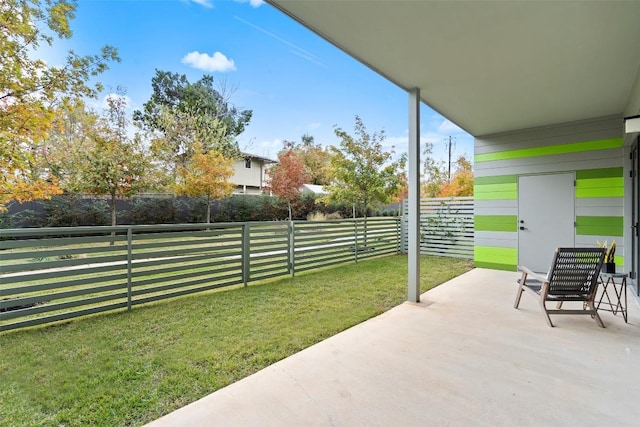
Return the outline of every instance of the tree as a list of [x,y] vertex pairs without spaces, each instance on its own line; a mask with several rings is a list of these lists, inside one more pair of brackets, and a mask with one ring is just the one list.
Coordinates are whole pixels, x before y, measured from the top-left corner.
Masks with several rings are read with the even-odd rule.
[[65,98],[94,97],[101,89],[100,84],[88,85],[90,79],[106,70],[108,61],[119,60],[116,49],[109,46],[103,47],[99,55],[80,56],[69,50],[65,64],[61,67],[48,66],[43,60],[34,59],[40,44],[52,45],[54,38],[70,38],[72,34],[69,23],[75,16],[76,2],[72,0],[4,0],[0,6],[0,116],[0,210],[12,199],[23,201],[49,197],[60,192],[56,181],[41,163],[44,153],[39,143],[50,130],[55,105]]
[[181,180],[177,186],[178,193],[193,197],[205,197],[207,207],[206,222],[211,223],[211,201],[221,199],[229,196],[233,193],[234,185],[228,180],[234,175],[233,160],[226,158],[221,154],[215,151],[203,152],[202,143],[196,142],[194,146],[195,152],[185,166],[180,166],[178,170],[178,174]]
[[458,157],[455,163],[456,169],[452,178],[449,182],[445,182],[442,186],[438,195],[438,197],[449,197],[472,196],[473,194],[474,176],[471,161],[463,155]]
[[401,172],[405,164],[405,157],[401,156],[398,160],[392,161],[394,151],[384,151],[382,143],[386,137],[384,131],[369,134],[360,117],[355,116],[355,129],[356,139],[340,128],[335,128],[335,134],[341,139],[340,148],[332,147],[331,170],[332,182],[328,187],[329,195],[325,198],[329,201],[346,202],[363,208],[364,214],[366,220],[368,209],[377,205],[389,203],[393,197],[397,195],[402,185]]
[[70,181],[73,190],[86,192],[97,195],[108,195],[110,199],[111,223],[114,227],[117,223],[115,202],[117,197],[129,197],[147,187],[148,183],[145,179],[145,173],[149,165],[148,158],[142,149],[138,140],[129,138],[127,134],[128,121],[125,113],[126,101],[122,95],[112,95],[107,100],[109,107],[103,116],[99,117],[92,129],[87,129],[91,141],[86,150],[75,155],[81,165],[75,178]]
[[398,203],[402,203],[402,201],[408,198],[409,187],[408,184],[408,179],[406,171],[401,171],[398,178],[400,182],[398,192],[393,196],[392,201]]
[[194,152],[193,147],[194,141],[199,141],[206,152],[215,151],[228,158],[237,158],[240,154],[235,137],[244,131],[252,116],[252,110],[240,111],[230,103],[231,91],[224,86],[220,92],[213,87],[214,81],[212,76],[205,75],[195,83],[190,83],[185,75],[158,70],[152,80],[153,93],[150,100],[145,103],[142,111],[135,111],[133,118],[137,125],[151,134],[151,148],[154,154],[168,165],[175,176],[178,166],[184,167]]
[[55,116],[51,123],[51,128],[43,142],[46,166],[54,177],[58,180],[61,190],[72,191],[79,186],[77,181],[81,179],[80,175],[85,153],[93,149],[94,144],[90,136],[95,129],[99,118],[97,114],[89,109],[83,101],[66,100],[55,111]]
[[292,220],[292,202],[300,196],[300,190],[303,184],[308,183],[309,178],[302,160],[292,148],[278,155],[278,163],[272,166],[268,171],[268,186],[273,194],[286,201],[288,208],[289,220]]
[[293,149],[301,159],[306,169],[309,179],[308,183],[316,185],[328,185],[330,181],[329,172],[331,157],[331,153],[319,144],[315,143],[314,137],[305,133],[301,138],[301,143],[285,141],[285,149]]
[[443,162],[436,161],[433,157],[433,143],[426,141],[423,153],[424,159],[423,180],[421,192],[423,197],[439,197],[442,187],[447,181],[447,173],[445,170]]

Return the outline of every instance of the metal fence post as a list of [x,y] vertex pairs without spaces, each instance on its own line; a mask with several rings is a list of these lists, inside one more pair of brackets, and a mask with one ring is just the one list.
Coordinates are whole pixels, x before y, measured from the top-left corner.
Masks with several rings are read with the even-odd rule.
[[396,251],[398,254],[402,253],[402,217],[397,217],[395,218],[396,222],[396,238],[397,246]]
[[246,288],[250,279],[250,227],[248,223],[244,223],[242,227],[242,277],[243,283]]
[[408,238],[408,234],[407,230],[408,226],[408,216],[407,212],[408,212],[407,206],[408,200],[404,199],[402,205],[403,207],[401,219],[401,242],[400,251],[402,254],[406,254],[408,249],[407,246]]
[[127,229],[127,310],[130,311],[132,307],[132,228],[130,225]]
[[[358,262],[358,220],[354,218],[354,246],[355,262]],[[366,234],[366,229],[365,232]]]
[[289,272],[293,278],[295,275],[295,226],[293,221],[289,221],[287,229],[288,235],[288,245],[289,259],[288,266]]

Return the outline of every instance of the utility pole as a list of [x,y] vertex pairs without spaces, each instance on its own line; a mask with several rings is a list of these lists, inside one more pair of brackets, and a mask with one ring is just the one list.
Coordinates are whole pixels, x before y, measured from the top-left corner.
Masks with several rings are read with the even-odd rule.
[[448,138],[448,182],[452,181],[451,180],[451,171],[452,149],[453,143],[452,138],[450,135]]

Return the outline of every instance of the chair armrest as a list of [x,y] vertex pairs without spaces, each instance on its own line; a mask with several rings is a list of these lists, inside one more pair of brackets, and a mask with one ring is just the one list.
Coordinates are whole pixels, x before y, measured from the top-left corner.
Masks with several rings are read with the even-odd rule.
[[548,277],[545,275],[540,274],[532,271],[526,267],[522,266],[518,266],[518,270],[525,272],[528,276],[530,276],[534,279],[539,281],[542,283],[544,283],[548,281]]

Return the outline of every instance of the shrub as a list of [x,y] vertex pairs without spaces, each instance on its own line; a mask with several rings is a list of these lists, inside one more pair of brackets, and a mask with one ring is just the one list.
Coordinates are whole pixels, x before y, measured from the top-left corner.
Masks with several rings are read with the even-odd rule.
[[327,220],[328,215],[323,212],[315,211],[307,215],[307,220],[310,221],[323,221]]
[[167,224],[176,223],[178,212],[177,203],[174,198],[136,198],[133,202],[133,206],[126,216],[131,224]]
[[81,196],[73,194],[62,194],[64,195],[54,196],[49,200],[37,201],[43,208],[42,215],[36,215],[35,221],[42,227],[61,227],[84,226],[97,226],[110,225],[110,220],[109,207],[106,201],[101,199],[83,199]]

